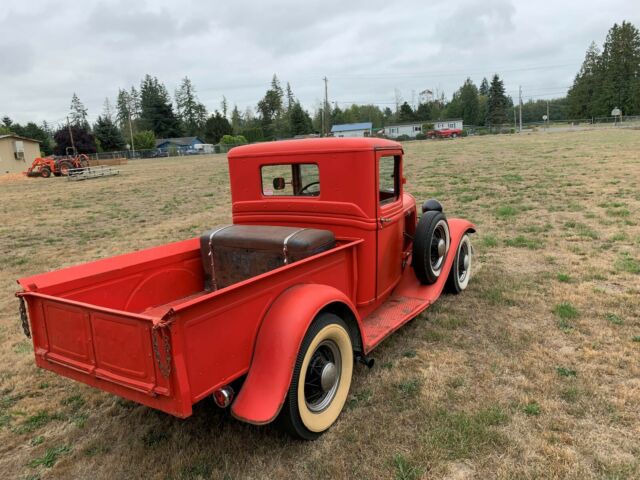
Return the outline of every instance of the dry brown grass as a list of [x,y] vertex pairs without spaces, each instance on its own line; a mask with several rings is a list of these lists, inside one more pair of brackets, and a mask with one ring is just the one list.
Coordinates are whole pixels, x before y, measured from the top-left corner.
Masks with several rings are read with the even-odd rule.
[[0,470],[5,478],[156,478],[160,479],[233,478],[636,478],[640,477],[640,198],[640,132],[627,130],[501,136],[406,144],[408,188],[420,200],[434,195],[443,201],[448,214],[468,217],[477,223],[475,279],[463,296],[447,296],[380,346],[374,353],[377,363],[373,370],[357,369],[347,408],[335,426],[315,443],[294,442],[269,428],[256,428],[236,422],[207,401],[195,407],[194,416],[184,422],[34,368],[31,351],[18,326],[15,278],[187,237],[230,219],[226,162],[221,156],[136,162],[121,168],[121,177],[76,183],[54,178],[0,183],[0,362]]

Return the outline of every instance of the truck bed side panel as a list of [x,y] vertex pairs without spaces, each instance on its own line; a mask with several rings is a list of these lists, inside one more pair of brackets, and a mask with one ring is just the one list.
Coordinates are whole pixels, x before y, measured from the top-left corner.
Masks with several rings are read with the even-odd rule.
[[280,294],[290,287],[303,283],[318,283],[332,286],[343,292],[351,299],[355,299],[356,280],[355,275],[355,244],[346,248],[342,248],[297,262],[279,271],[259,276],[220,292],[219,296],[215,295],[177,313],[181,319],[181,325],[184,332],[184,344],[192,401],[196,402],[214,390],[248,371],[258,330],[269,307]]

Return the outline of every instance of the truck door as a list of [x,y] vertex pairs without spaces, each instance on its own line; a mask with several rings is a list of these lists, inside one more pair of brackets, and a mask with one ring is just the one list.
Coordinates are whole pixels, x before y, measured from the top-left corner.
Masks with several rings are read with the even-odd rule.
[[378,298],[384,296],[392,290],[398,282],[401,276],[403,228],[403,215],[401,190],[402,186],[401,157],[400,155],[383,151],[376,151],[377,180],[376,191],[378,195],[377,203],[378,208],[377,257],[376,293]]

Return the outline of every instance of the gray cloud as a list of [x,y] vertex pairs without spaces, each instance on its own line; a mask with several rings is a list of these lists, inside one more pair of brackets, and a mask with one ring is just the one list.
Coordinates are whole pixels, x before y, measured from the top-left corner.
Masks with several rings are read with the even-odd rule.
[[407,101],[424,88],[437,89],[450,96],[469,75],[476,82],[496,71],[503,76],[508,92],[514,94],[520,84],[528,96],[558,95],[566,90],[582,61],[587,46],[593,40],[601,43],[611,25],[624,19],[640,25],[640,11],[625,0],[591,0],[567,2],[519,2],[503,0],[433,2],[372,0],[304,2],[298,0],[214,2],[203,0],[86,0],[80,4],[72,0],[4,0],[0,21],[0,115],[9,115],[17,121],[59,121],[67,114],[72,93],[76,92],[89,110],[92,121],[101,111],[105,96],[113,100],[119,89],[137,85],[146,72],[159,77],[172,92],[185,74],[192,79],[209,110],[217,109],[222,95],[242,109],[254,105],[264,93],[274,72],[284,81],[289,80],[297,96],[310,109],[323,97],[322,76],[329,76],[330,100],[341,102],[356,101],[392,104],[396,88]]

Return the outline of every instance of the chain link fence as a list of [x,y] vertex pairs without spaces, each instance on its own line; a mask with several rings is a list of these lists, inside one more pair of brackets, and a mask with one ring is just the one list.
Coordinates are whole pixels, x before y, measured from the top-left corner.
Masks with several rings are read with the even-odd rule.
[[206,148],[196,149],[189,146],[173,146],[166,148],[140,149],[135,149],[87,154],[90,160],[103,160],[120,159],[125,158],[129,160],[191,156],[222,154],[226,153],[232,148],[243,144],[216,144]]

